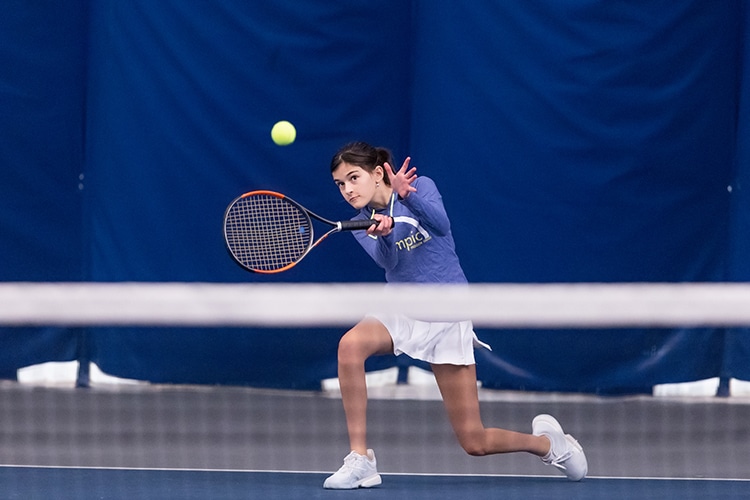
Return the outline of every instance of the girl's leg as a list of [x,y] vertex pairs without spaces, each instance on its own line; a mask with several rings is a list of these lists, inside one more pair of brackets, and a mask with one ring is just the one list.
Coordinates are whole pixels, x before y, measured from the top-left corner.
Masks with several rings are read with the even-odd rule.
[[452,426],[462,448],[470,455],[479,456],[491,454],[524,451],[542,457],[550,451],[550,441],[547,437],[515,432],[497,428],[484,428],[480,415],[475,365],[460,366],[456,365],[431,365],[435,376]]
[[366,433],[367,391],[365,379],[365,360],[372,355],[393,353],[393,345],[391,336],[383,324],[376,320],[369,318],[359,323],[345,334],[340,341],[338,349],[338,374],[351,449],[362,455],[367,455]]

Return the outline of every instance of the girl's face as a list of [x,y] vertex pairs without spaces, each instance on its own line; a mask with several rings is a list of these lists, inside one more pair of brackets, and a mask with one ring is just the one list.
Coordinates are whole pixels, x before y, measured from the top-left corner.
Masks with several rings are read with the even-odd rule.
[[376,194],[377,185],[382,179],[382,167],[377,167],[375,171],[371,173],[358,166],[343,162],[332,172],[333,179],[345,200],[356,209],[361,209],[370,204]]

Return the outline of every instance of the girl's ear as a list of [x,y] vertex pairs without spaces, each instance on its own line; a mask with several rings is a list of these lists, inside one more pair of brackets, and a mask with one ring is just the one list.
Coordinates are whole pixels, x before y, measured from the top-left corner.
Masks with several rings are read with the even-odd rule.
[[381,165],[377,165],[373,171],[373,173],[375,177],[378,181],[383,179],[385,175],[384,167]]

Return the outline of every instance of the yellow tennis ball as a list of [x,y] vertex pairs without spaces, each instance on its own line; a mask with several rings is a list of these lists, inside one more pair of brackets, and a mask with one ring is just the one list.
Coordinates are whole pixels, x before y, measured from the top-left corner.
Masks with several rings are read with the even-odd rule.
[[293,143],[296,137],[296,130],[293,124],[288,121],[283,120],[274,124],[271,131],[271,136],[275,144],[281,146],[285,146]]

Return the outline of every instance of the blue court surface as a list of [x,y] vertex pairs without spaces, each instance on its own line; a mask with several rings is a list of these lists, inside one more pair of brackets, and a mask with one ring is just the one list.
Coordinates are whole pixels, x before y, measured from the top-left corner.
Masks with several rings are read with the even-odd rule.
[[560,498],[591,499],[750,499],[750,480],[588,478],[579,483],[569,482],[561,477],[524,477],[508,476],[383,474],[383,485],[375,488],[352,491],[324,490],[321,486],[326,474],[258,471],[214,471],[25,467],[1,467],[0,472],[0,499],[98,499],[121,500],[148,499],[327,499],[331,498],[382,499],[441,499],[482,498],[541,500]]

